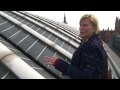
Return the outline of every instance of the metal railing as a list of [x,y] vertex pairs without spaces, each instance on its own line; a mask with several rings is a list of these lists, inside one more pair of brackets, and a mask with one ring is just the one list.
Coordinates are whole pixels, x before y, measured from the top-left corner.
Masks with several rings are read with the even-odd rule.
[[103,45],[105,50],[107,54],[108,60],[108,65],[109,67],[112,71],[112,79],[120,79],[120,70],[116,64],[113,59],[110,55],[106,49],[104,45]]

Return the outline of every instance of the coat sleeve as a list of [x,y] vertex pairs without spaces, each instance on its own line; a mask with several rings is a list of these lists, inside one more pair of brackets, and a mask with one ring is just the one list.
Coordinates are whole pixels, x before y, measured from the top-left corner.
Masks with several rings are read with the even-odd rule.
[[67,75],[74,79],[90,79],[99,78],[100,71],[102,62],[101,58],[102,60],[102,56],[103,57],[101,52],[100,51],[100,50],[93,46],[90,45],[86,47],[85,48],[82,54],[81,59],[82,57],[82,62],[80,66],[76,67],[78,66],[75,66],[71,65],[64,61],[60,59],[58,61],[56,65],[55,64],[55,68]]

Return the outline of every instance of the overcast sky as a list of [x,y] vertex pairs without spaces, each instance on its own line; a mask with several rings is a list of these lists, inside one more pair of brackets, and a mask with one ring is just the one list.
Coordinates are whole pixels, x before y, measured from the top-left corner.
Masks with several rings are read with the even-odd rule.
[[79,27],[79,21],[82,15],[87,14],[94,14],[97,18],[99,22],[100,30],[107,29],[108,29],[108,26],[110,30],[115,28],[115,21],[117,16],[120,17],[120,11],[32,11],[27,11],[27,12],[42,16],[46,17],[47,18],[61,22],[63,22],[64,14],[64,12],[65,12],[66,18],[66,22],[67,20],[68,25],[70,25],[78,29]]

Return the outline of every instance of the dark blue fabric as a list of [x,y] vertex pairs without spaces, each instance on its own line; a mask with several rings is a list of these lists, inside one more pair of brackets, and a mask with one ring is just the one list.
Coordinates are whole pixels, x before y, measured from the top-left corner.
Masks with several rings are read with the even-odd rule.
[[62,72],[63,73],[71,77],[71,79],[101,79],[101,75],[103,67],[104,60],[107,60],[106,53],[103,47],[103,46],[102,42],[98,36],[99,35],[94,35],[94,36],[90,38],[87,42],[85,42],[78,47],[78,48],[74,53],[72,58],[71,65],[61,59],[60,58],[55,66],[55,68]]

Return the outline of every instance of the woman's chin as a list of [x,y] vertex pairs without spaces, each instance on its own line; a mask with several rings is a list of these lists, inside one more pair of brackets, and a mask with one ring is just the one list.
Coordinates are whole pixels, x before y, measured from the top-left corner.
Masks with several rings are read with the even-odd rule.
[[84,38],[84,36],[82,35],[79,36],[82,38]]

